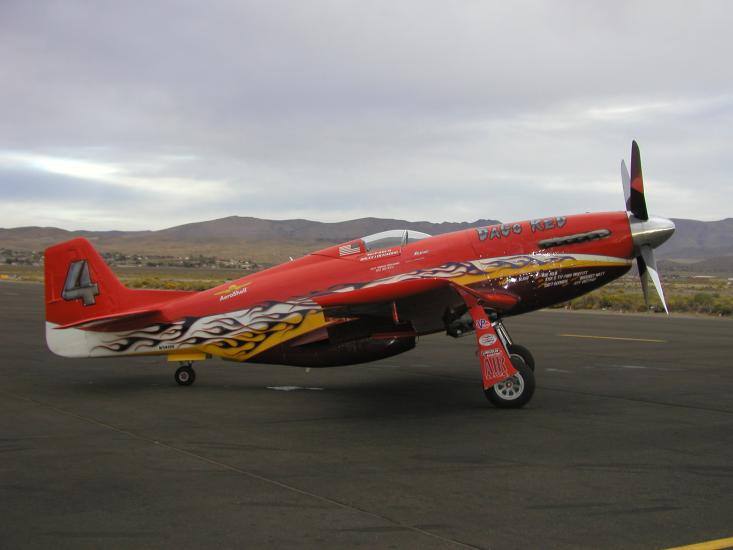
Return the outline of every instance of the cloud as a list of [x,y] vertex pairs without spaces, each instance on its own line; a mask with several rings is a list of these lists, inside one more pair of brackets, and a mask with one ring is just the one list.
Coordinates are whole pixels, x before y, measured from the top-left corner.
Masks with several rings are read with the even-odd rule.
[[58,221],[58,210],[47,199],[41,179],[75,197],[74,227],[152,228],[234,214],[283,218],[301,216],[330,221],[357,216],[388,216],[439,221],[484,218],[519,219],[556,213],[621,207],[618,165],[634,137],[641,142],[648,193],[656,214],[709,219],[731,216],[727,198],[731,171],[733,68],[725,61],[733,5],[723,2],[618,2],[604,6],[576,1],[448,4],[435,1],[378,2],[221,2],[205,7],[196,2],[90,3],[81,1],[32,3],[10,0],[0,5],[0,63],[7,68],[0,92],[0,159],[29,178],[22,197],[33,207],[9,208],[19,174],[0,180],[3,196],[1,227]]

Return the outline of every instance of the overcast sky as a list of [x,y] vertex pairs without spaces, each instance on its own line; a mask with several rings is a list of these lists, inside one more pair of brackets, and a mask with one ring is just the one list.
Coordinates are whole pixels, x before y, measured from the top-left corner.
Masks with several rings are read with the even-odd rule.
[[0,4],[0,226],[49,225],[72,229],[153,229],[232,215],[335,221],[368,216],[437,221],[510,220],[624,207],[618,166],[635,138],[641,146],[647,202],[653,215],[711,220],[733,216],[731,189],[733,169],[733,2],[598,2],[380,1],[136,2],[3,0]]

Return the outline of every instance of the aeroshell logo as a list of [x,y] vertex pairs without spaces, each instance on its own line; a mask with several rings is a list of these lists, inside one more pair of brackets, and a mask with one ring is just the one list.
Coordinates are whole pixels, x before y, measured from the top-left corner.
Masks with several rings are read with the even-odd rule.
[[214,295],[219,296],[219,302],[225,301],[240,295],[247,293],[247,287],[251,283],[247,282],[241,285],[232,284],[227,288],[221,291],[215,293]]
[[497,339],[495,335],[490,333],[481,336],[478,340],[480,345],[485,346],[492,346],[496,343]]

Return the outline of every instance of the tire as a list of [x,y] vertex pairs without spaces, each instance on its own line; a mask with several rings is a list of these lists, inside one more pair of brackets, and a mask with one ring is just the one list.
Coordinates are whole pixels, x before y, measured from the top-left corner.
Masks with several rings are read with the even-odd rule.
[[512,344],[508,346],[508,353],[511,355],[519,355],[524,361],[527,366],[534,372],[535,370],[535,362],[534,358],[529,349],[524,346],[516,344]]
[[533,372],[519,355],[513,355],[511,358],[513,366],[517,370],[517,374],[503,381],[496,384],[484,392],[488,400],[498,408],[509,408],[513,409],[520,408],[527,404],[532,398],[535,388],[535,380]]
[[195,382],[196,376],[194,369],[188,366],[182,366],[177,369],[175,373],[175,379],[178,384],[182,386],[190,386]]

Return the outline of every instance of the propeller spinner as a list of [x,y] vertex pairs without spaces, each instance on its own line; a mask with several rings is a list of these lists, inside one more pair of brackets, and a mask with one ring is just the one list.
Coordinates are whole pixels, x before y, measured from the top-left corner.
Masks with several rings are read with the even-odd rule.
[[648,291],[647,274],[652,281],[666,312],[669,313],[659,275],[653,250],[669,239],[675,231],[675,225],[671,220],[659,217],[649,217],[645,199],[639,147],[637,143],[633,140],[631,154],[631,171],[630,175],[624,161],[621,162],[621,175],[634,249],[645,300],[648,305]]

